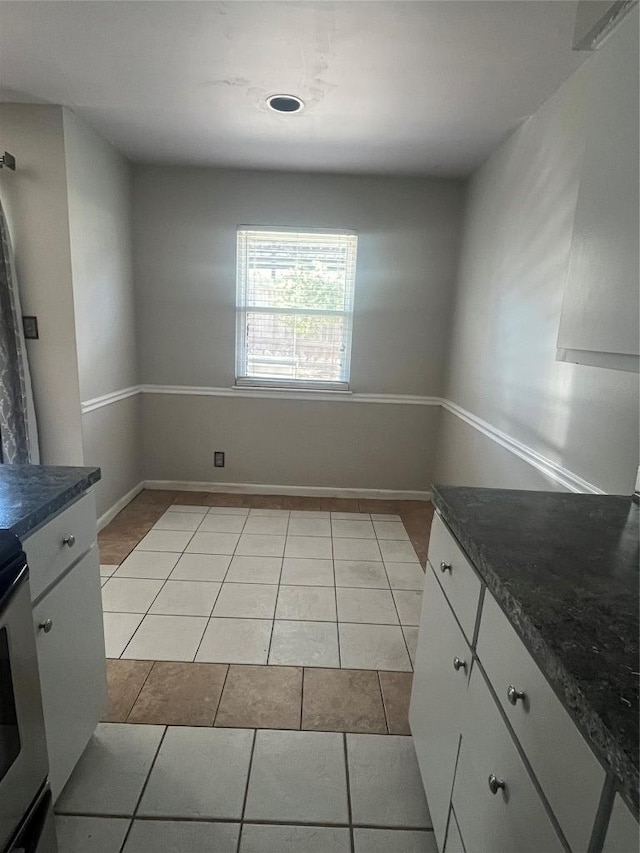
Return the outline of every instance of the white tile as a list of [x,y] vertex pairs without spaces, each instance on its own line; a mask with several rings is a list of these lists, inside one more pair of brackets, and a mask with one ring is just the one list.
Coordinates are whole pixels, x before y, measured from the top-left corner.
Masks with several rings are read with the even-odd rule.
[[210,514],[247,516],[249,515],[249,508],[242,507],[222,506],[213,506],[208,508]]
[[103,610],[113,612],[146,613],[165,582],[163,580],[151,579],[111,577],[102,589],[102,600]]
[[253,730],[205,727],[169,727],[150,775],[137,815],[149,817],[164,817],[237,819],[241,817],[253,740]]
[[409,541],[403,541],[385,540],[379,542],[379,545],[383,560],[386,562],[419,562],[418,557],[413,547]]
[[266,664],[272,628],[271,620],[260,619],[212,618],[208,624],[195,659],[199,662],[254,664]]
[[394,590],[393,594],[400,619],[401,625],[419,626],[422,598],[422,592],[410,590]]
[[289,522],[288,535],[291,536],[325,537],[331,537],[331,524],[329,519],[317,518],[304,518],[292,517]]
[[56,804],[56,810],[61,813],[132,815],[164,732],[164,726],[157,726],[99,723],[88,745]]
[[276,619],[297,620],[336,621],[336,611],[335,592],[333,588],[329,587],[299,586],[284,586],[279,587],[276,615]]
[[292,510],[290,513],[290,518],[311,519],[330,519],[330,514],[328,511],[310,510]]
[[269,664],[278,665],[307,666],[327,667],[332,668],[340,666],[336,622],[291,621],[275,620],[269,655]]
[[335,538],[333,540],[334,559],[339,560],[378,561],[382,559],[378,545],[376,540],[363,539]]
[[371,516],[372,521],[377,522],[401,522],[401,516],[396,514],[392,514],[376,513],[377,514],[372,513]]
[[188,616],[210,616],[221,586],[218,582],[168,580],[154,601],[149,612],[153,614]]
[[196,532],[186,548],[187,553],[213,554],[232,555],[236,548],[240,535],[232,533]]
[[220,583],[224,580],[231,561],[231,555],[187,554],[183,554],[179,559],[170,576],[171,580],[211,581]]
[[55,819],[55,826],[59,853],[120,853],[121,848],[130,823],[130,819],[69,816],[57,815]]
[[104,586],[109,579],[109,576],[105,577],[101,575],[100,576],[100,583],[101,587],[105,587]]
[[105,612],[103,616],[105,643],[105,654],[107,658],[119,658],[134,634],[141,622],[143,617],[141,614],[119,613],[113,613]]
[[206,515],[203,514],[167,511],[153,526],[153,530],[165,530],[188,531],[194,532],[198,527]]
[[247,521],[244,529],[244,533],[262,535],[276,535],[283,536],[287,534],[288,516],[256,516],[250,515]]
[[244,556],[282,557],[284,551],[285,541],[285,536],[275,535],[266,535],[242,534],[236,550],[236,555]]
[[186,547],[193,534],[191,532],[151,530],[138,544],[135,550],[142,551],[175,552],[182,552]]
[[385,567],[391,588],[396,589],[422,590],[424,583],[424,571],[419,563],[403,563],[385,562]]
[[180,553],[144,551],[133,551],[119,567],[115,573],[116,577],[126,577],[149,578],[167,579],[180,557]]
[[207,623],[206,617],[158,615],[147,615],[121,657],[131,659],[139,659],[189,662],[193,660]]
[[198,532],[240,533],[245,525],[246,517],[238,515],[208,514],[204,519],[198,528]]
[[378,540],[408,540],[409,536],[402,522],[380,521],[382,522],[374,522],[374,527]]
[[256,740],[248,789],[245,819],[283,822],[326,823],[348,823],[348,812],[343,737],[339,733],[316,732],[287,732],[258,730]]
[[353,513],[345,512],[331,512],[331,520],[370,520],[371,518],[370,513],[351,512]]
[[280,583],[286,585],[325,586],[334,586],[333,564],[331,560],[284,558]]
[[202,514],[206,513],[210,509],[208,505],[199,505],[177,504],[173,503],[167,511],[174,512],[197,513]]
[[279,582],[282,564],[282,557],[258,557],[234,556],[225,579],[227,582],[244,583],[264,583],[275,584]]
[[315,537],[297,536],[287,538],[285,553],[286,558],[302,558],[325,559],[331,560],[332,556],[332,551],[331,538],[325,537]]
[[389,589],[389,584],[383,563],[378,561],[349,561],[335,560],[335,568],[336,586],[343,587],[357,587]]
[[215,617],[228,617],[262,619],[273,619],[278,588],[276,585],[224,583],[212,614]]
[[346,738],[353,823],[374,826],[396,826],[406,828],[431,828],[431,823],[411,736],[347,734]]
[[351,853],[349,829],[340,827],[273,825],[265,824],[245,824],[243,826],[239,853]]
[[407,651],[402,631],[400,626],[339,623],[340,650],[342,667],[357,669],[374,669],[394,671],[411,671],[412,667]]
[[250,511],[250,516],[259,516],[284,517],[288,518],[290,514],[288,510],[279,509],[257,508],[252,508]]
[[403,626],[403,632],[410,657],[413,666],[415,666],[415,661],[418,638],[418,627]]
[[354,835],[355,853],[438,853],[438,851],[433,832],[429,830],[394,830],[355,828]]
[[338,619],[344,622],[384,624],[398,624],[398,617],[391,592],[383,589],[351,588],[337,588],[336,593],[337,597]]
[[240,828],[240,823],[164,820],[135,820],[122,853],[158,853],[163,850],[172,853],[231,853],[236,853]]
[[108,564],[100,564],[100,577],[109,577],[114,574],[114,572],[118,569],[118,565]]
[[332,519],[332,533],[335,538],[375,539],[375,530],[370,520],[348,520]]

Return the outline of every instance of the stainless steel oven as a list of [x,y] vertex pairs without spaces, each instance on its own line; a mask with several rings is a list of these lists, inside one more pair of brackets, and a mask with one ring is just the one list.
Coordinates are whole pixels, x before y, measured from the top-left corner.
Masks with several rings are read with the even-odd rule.
[[0,850],[4,853],[55,853],[56,847],[52,824],[51,798],[47,788],[48,763],[35,640],[33,629],[28,567],[18,539],[9,531],[0,531]]

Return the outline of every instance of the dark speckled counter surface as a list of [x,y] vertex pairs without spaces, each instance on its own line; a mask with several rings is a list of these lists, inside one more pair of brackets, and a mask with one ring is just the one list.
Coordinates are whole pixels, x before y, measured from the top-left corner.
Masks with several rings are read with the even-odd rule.
[[21,538],[26,536],[37,527],[73,501],[100,479],[100,468],[0,464],[0,529],[9,529]]
[[617,779],[628,801],[638,809],[639,678],[639,508],[630,497],[434,486],[434,503],[582,732]]

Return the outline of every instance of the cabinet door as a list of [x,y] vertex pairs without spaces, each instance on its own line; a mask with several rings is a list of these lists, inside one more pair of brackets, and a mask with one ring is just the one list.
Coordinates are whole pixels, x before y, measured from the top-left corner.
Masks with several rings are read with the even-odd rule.
[[34,617],[50,770],[50,780],[54,801],[58,796],[81,755],[104,711],[106,700],[106,670],[99,574],[99,560],[97,549],[92,549],[42,600],[33,611]]
[[[452,785],[459,742],[461,713],[464,706],[471,655],[469,648],[431,568],[426,566],[423,600],[409,718],[416,752],[439,849],[443,850]],[[458,669],[454,667],[454,658],[459,658]]]
[[[478,666],[474,666],[468,689],[468,710],[463,721],[461,745],[452,797],[453,805],[467,853],[556,853],[561,853],[565,850],[544,807]],[[505,786],[492,792],[489,782],[491,773]]]
[[461,836],[454,810],[452,808],[451,811],[444,853],[465,853],[464,845]]
[[620,796],[616,794],[606,834],[602,853],[636,853],[640,848],[640,831],[638,823],[633,815]]

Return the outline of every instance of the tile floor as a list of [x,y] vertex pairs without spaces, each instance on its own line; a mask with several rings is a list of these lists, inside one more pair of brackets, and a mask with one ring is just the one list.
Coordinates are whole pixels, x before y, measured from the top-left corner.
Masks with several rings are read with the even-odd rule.
[[106,652],[109,658],[210,663],[411,671],[420,611],[423,570],[400,515],[198,505],[170,505],[120,564],[102,564]]
[[382,853],[437,853],[410,737],[363,734],[117,724],[104,723],[99,726],[57,804],[57,824],[61,853],[212,853]]

